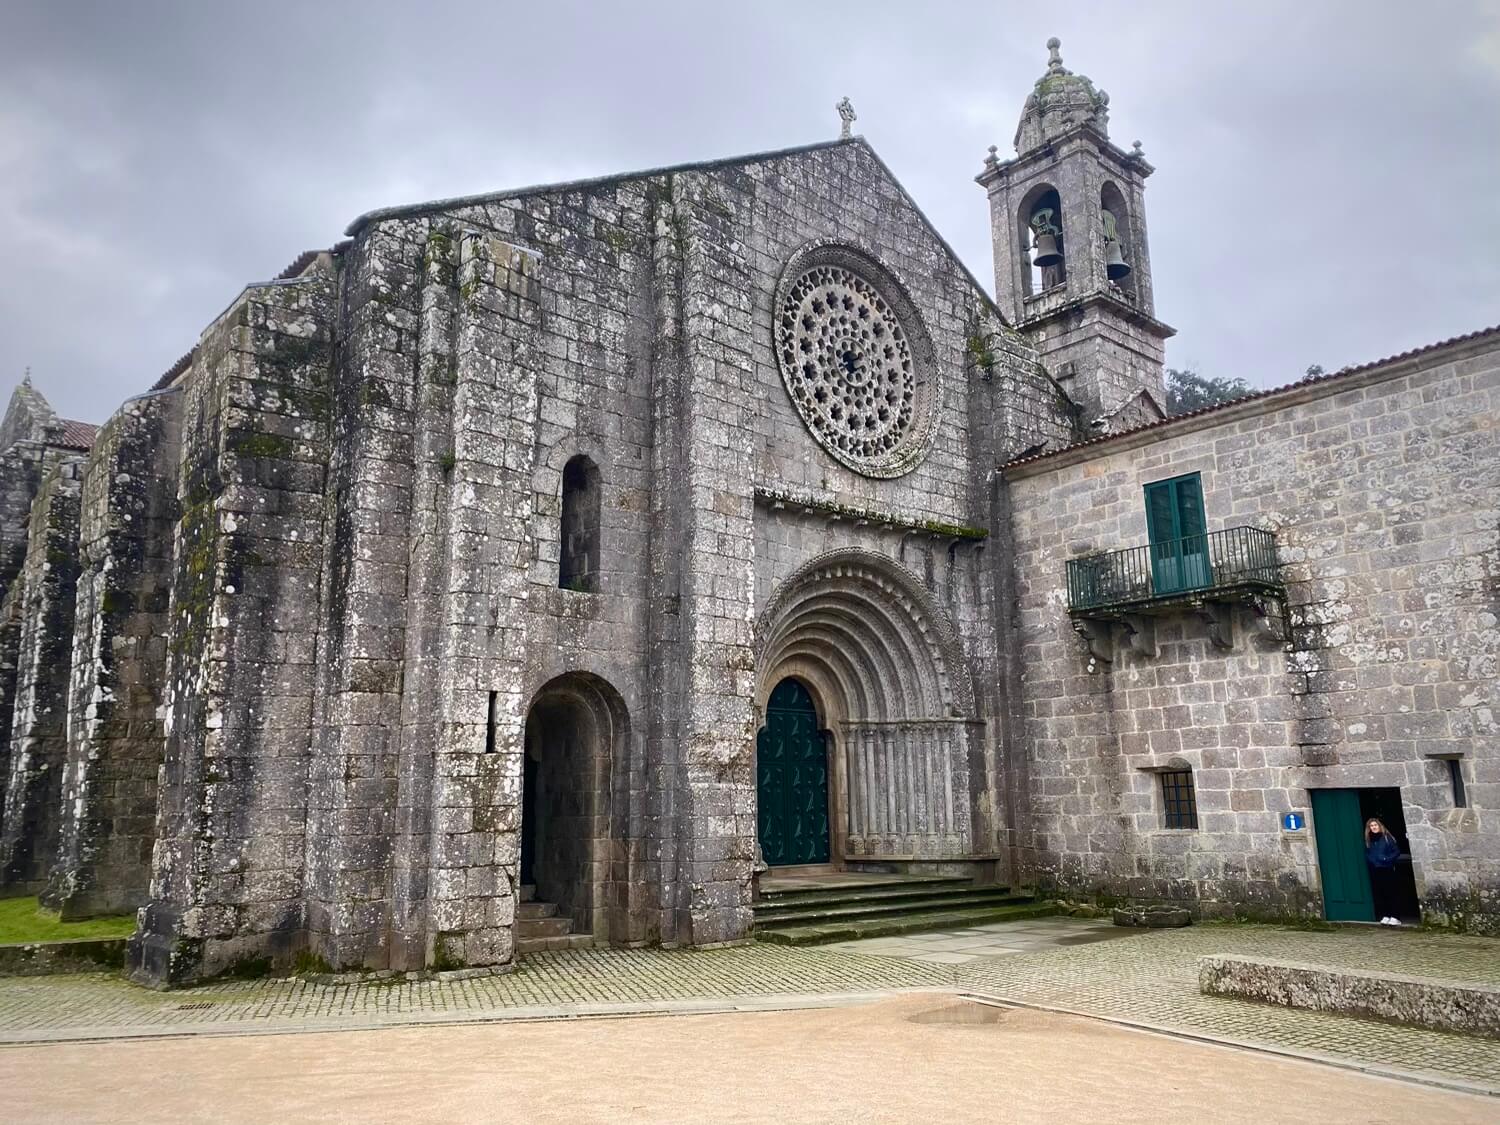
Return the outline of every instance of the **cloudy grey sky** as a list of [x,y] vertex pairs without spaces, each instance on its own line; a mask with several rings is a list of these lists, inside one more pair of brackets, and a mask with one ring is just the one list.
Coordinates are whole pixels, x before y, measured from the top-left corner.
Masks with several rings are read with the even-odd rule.
[[398,2],[0,0],[0,394],[31,365],[34,380],[64,415],[101,422],[123,397],[147,388],[247,281],[271,277],[304,249],[332,244],[352,217],[374,207],[782,147],[836,135],[835,99],[847,93],[859,109],[859,127],[981,280],[992,280],[984,193],[972,180],[990,143],[1007,153],[1023,99],[1046,65],[1045,38],[1060,35],[1065,62],[1111,92],[1112,137],[1124,147],[1138,137],[1157,169],[1146,194],[1159,316],[1178,328],[1168,362],[1270,386],[1294,379],[1312,362],[1334,369],[1500,321],[1500,3],[1495,0],[1268,0],[1232,5],[1203,0],[1144,3],[742,3]]

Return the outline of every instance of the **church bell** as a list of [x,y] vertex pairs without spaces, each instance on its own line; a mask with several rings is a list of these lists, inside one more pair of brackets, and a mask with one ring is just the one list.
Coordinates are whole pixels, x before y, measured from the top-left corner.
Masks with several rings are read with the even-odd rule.
[[1120,247],[1120,243],[1116,240],[1111,240],[1106,243],[1106,270],[1107,276],[1112,282],[1122,279],[1131,273],[1131,266],[1124,260]]
[[1033,261],[1036,267],[1049,267],[1058,265],[1064,260],[1057,246],[1056,235],[1044,233],[1034,235],[1034,243],[1035,255]]

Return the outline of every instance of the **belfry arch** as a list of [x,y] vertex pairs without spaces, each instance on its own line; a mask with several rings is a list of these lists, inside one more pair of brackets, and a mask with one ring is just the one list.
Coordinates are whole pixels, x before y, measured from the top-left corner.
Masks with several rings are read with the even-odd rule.
[[766,717],[773,693],[790,679],[805,687],[827,736],[830,798],[832,864],[927,862],[962,859],[973,854],[969,753],[974,716],[974,693],[956,636],[946,617],[915,576],[893,561],[869,551],[848,548],[816,558],[785,580],[757,619],[757,701],[760,716]]

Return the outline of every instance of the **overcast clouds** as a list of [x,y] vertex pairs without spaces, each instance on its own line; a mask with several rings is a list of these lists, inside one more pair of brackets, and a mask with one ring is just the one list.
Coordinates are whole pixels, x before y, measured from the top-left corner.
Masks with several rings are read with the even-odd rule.
[[375,207],[801,144],[837,135],[836,98],[852,97],[862,131],[981,280],[992,281],[985,198],[973,178],[990,143],[1008,153],[1021,102],[1046,65],[1045,38],[1060,35],[1066,64],[1110,91],[1112,138],[1124,148],[1139,137],[1156,171],[1146,193],[1159,317],[1178,328],[1168,362],[1274,386],[1318,362],[1332,370],[1500,321],[1500,2],[1477,0],[1109,4],[788,4],[340,3],[0,1],[0,391],[31,365],[35,382],[64,415],[101,422],[125,396],[147,388],[248,281],[271,277],[305,248],[330,246],[353,216]]

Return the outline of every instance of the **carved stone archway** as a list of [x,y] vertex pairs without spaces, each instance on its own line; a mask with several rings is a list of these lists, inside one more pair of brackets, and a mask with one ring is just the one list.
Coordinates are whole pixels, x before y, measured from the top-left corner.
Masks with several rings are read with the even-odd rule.
[[974,693],[953,628],[916,577],[886,556],[850,548],[815,558],[787,579],[757,619],[757,702],[763,715],[768,693],[787,676],[806,684],[833,736],[834,861],[933,861],[962,859],[973,853],[969,744],[974,713]]

